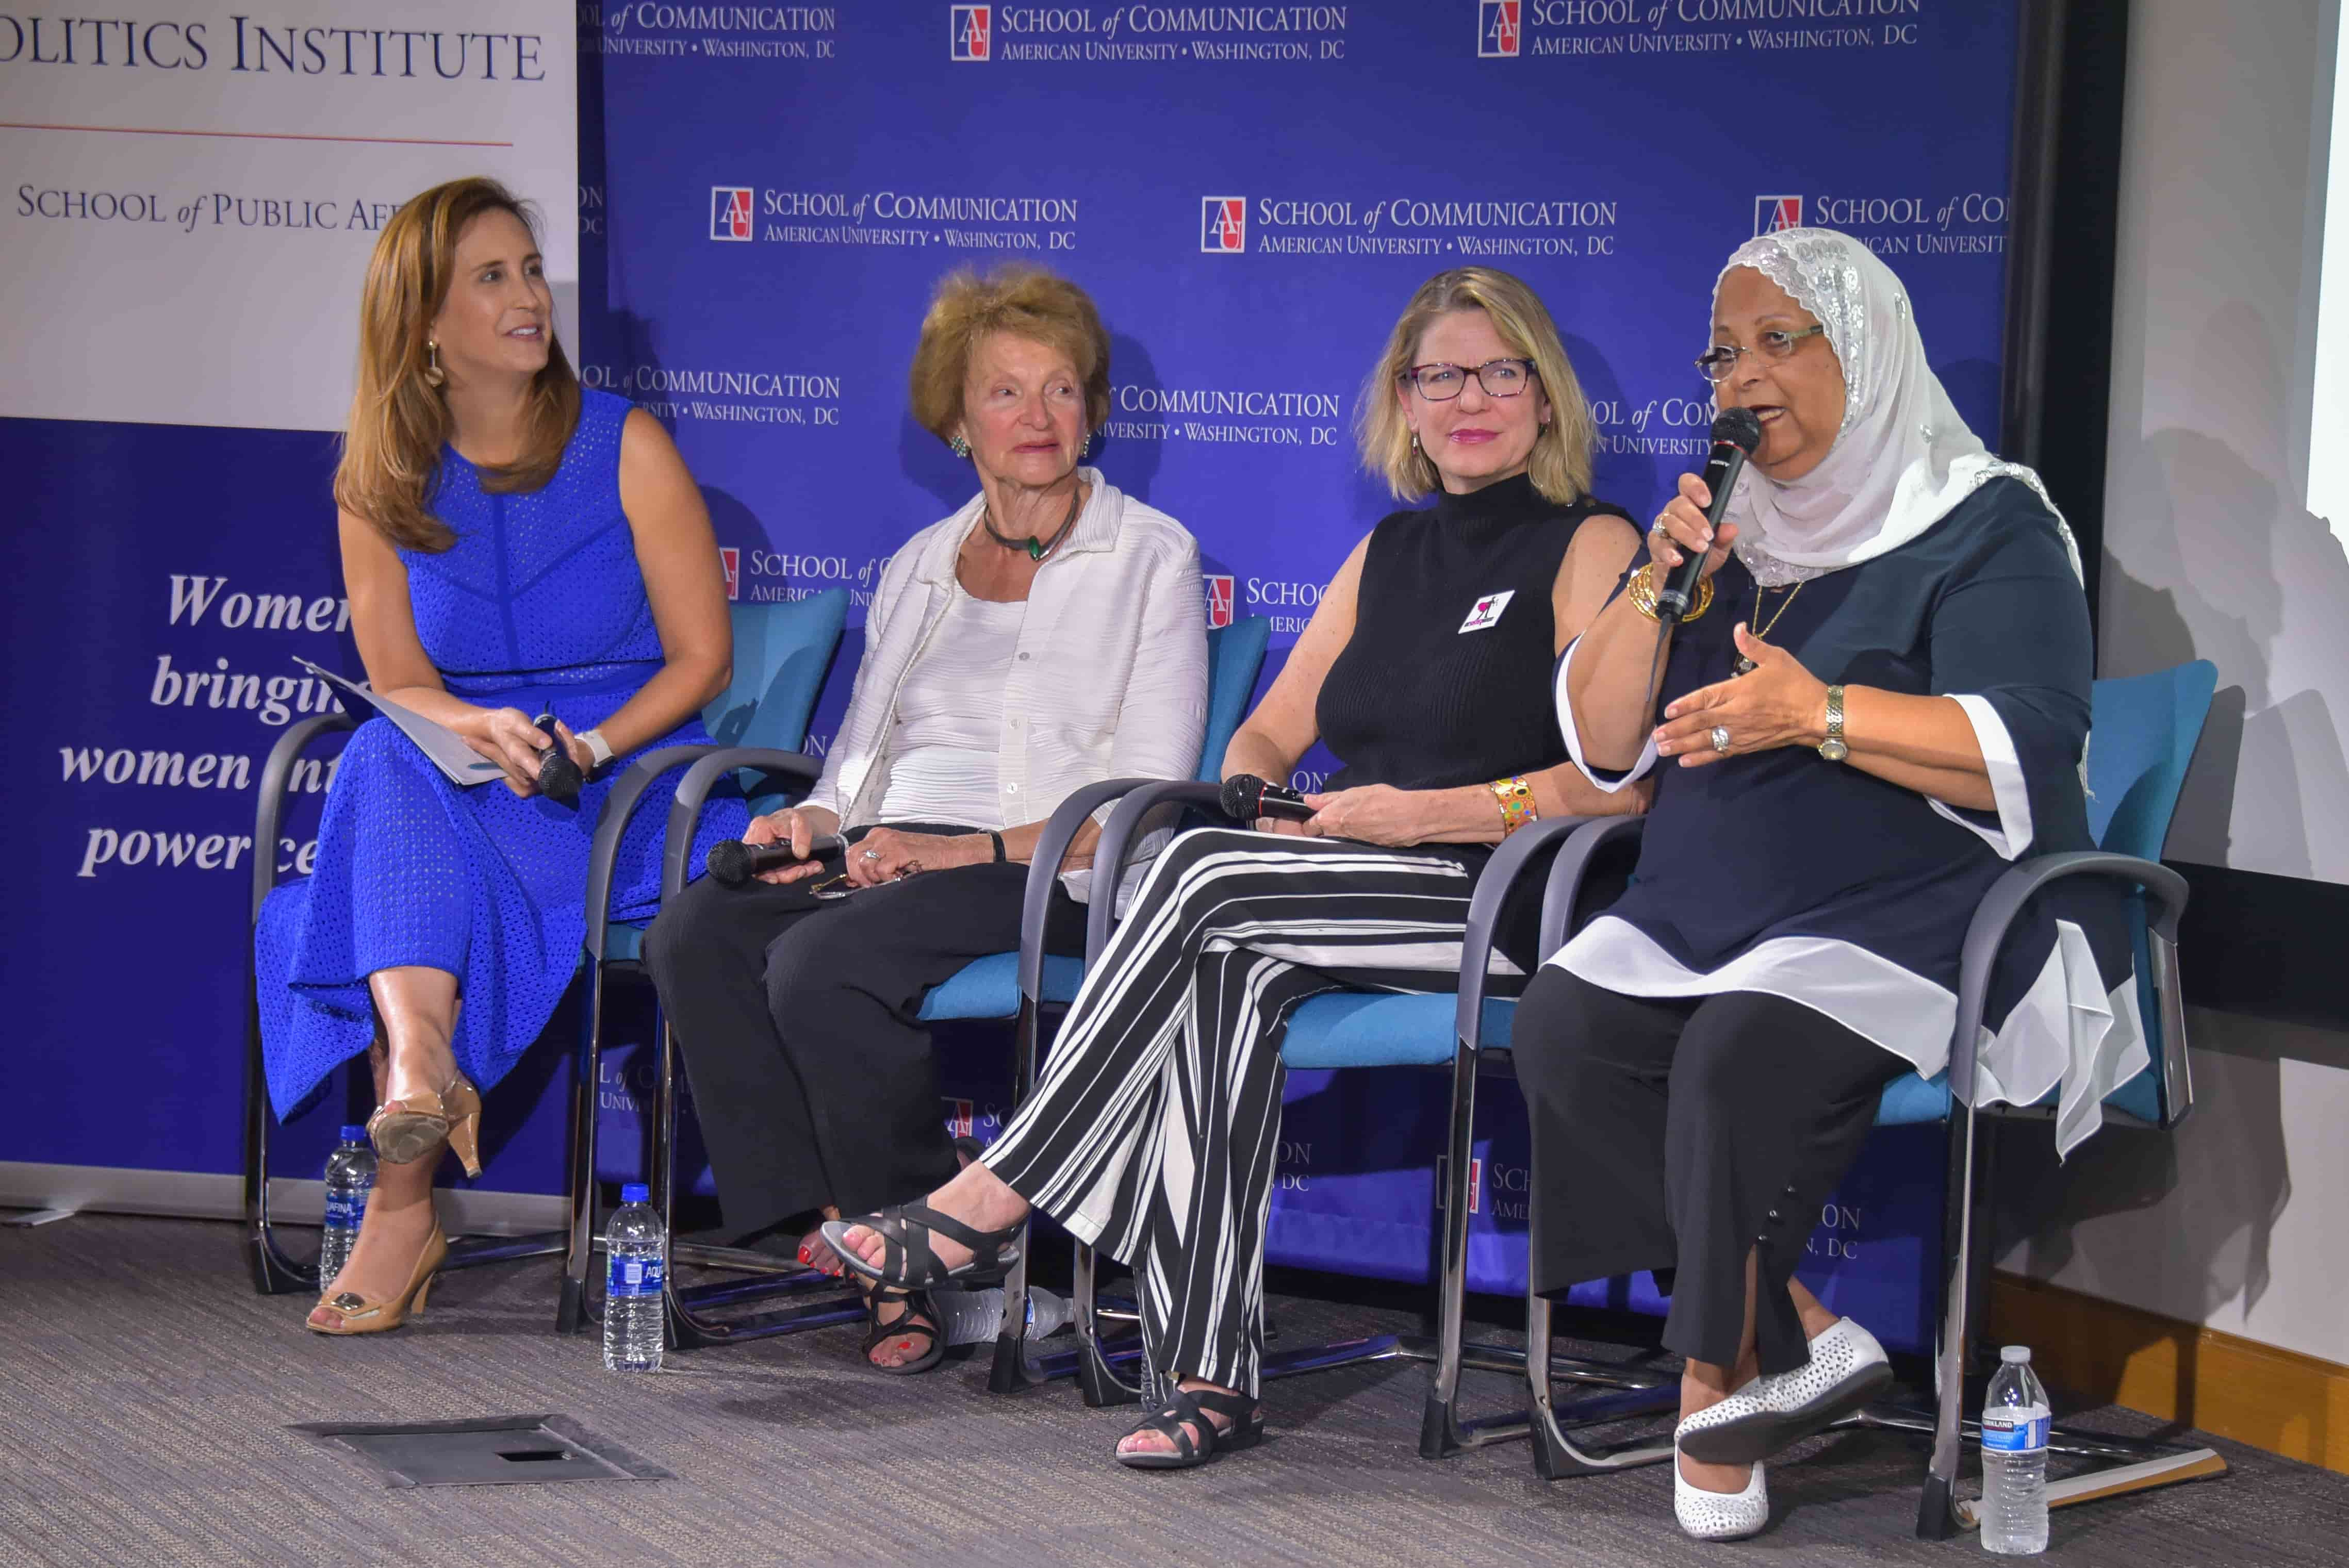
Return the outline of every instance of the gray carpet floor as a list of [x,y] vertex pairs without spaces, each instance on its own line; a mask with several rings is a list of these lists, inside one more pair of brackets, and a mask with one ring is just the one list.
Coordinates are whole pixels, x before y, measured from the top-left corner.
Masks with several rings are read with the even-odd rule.
[[[428,1316],[396,1334],[336,1341],[301,1331],[304,1300],[254,1295],[228,1224],[89,1215],[0,1236],[0,1537],[8,1562],[66,1564],[437,1564],[456,1568],[555,1563],[1421,1564],[1944,1563],[1980,1560],[1974,1540],[1923,1544],[1910,1534],[1922,1449],[1892,1436],[1852,1432],[1816,1439],[1772,1465],[1773,1528],[1749,1543],[1702,1547],[1675,1531],[1666,1468],[1544,1484],[1518,1442],[1432,1464],[1414,1453],[1424,1370],[1392,1363],[1273,1384],[1270,1442],[1196,1472],[1152,1475],[1118,1469],[1107,1454],[1133,1411],[1089,1411],[1065,1385],[993,1399],[977,1360],[907,1379],[860,1371],[853,1326],[682,1357],[654,1377],[605,1375],[592,1342],[550,1333],[554,1268],[546,1259],[452,1274],[436,1285]],[[2230,1477],[2056,1513],[2051,1557],[2117,1568],[2349,1563],[2349,1479],[2216,1441],[2235,1467]],[[672,1481],[389,1490],[360,1465],[285,1429],[301,1421],[440,1419],[561,1412],[675,1472]],[[1412,1326],[1395,1314],[1287,1299],[1276,1307],[1285,1343]],[[1506,1379],[1471,1377],[1484,1408],[1516,1401]],[[2150,1430],[2143,1418],[2102,1411],[2114,1429]]]

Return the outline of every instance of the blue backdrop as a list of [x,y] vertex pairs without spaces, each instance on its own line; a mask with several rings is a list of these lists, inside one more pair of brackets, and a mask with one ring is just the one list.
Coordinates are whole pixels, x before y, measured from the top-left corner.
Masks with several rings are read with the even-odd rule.
[[[1760,228],[1795,221],[1847,229],[1873,244],[1909,284],[1936,368],[1975,428],[1994,432],[2014,28],[2012,0],[1385,0],[1341,5],[582,5],[582,282],[574,339],[585,379],[633,397],[667,423],[706,493],[738,596],[761,599],[849,585],[853,629],[814,722],[821,747],[844,706],[867,591],[899,542],[967,499],[971,475],[906,414],[905,376],[928,291],[947,269],[1017,258],[1055,266],[1092,291],[1112,334],[1113,414],[1095,453],[1108,478],[1193,529],[1231,614],[1275,618],[1270,676],[1347,548],[1393,503],[1361,469],[1350,435],[1362,378],[1412,289],[1434,271],[1474,260],[1517,272],[1546,297],[1599,418],[1599,494],[1643,517],[1701,453],[1708,389],[1688,363],[1704,344],[1710,284],[1724,255]],[[19,481],[17,608],[6,634],[13,750],[0,823],[33,894],[11,901],[2,961],[26,1024],[20,1082],[63,1114],[18,1122],[0,1158],[211,1171],[234,1169],[244,904],[253,777],[302,695],[288,654],[357,668],[337,624],[328,438],[297,434],[0,421],[0,462]],[[1425,1178],[1367,1173],[1361,1132],[1435,1118],[1432,1101],[1299,1082],[1275,1240],[1294,1262],[1354,1255],[1360,1218],[1424,1214]],[[1930,1161],[1879,1140],[1857,1208],[1880,1255],[1925,1243]],[[1499,1098],[1480,1203],[1504,1208],[1523,1167],[1521,1119]],[[551,1191],[559,1175],[551,1136],[510,1148],[488,1184]],[[314,798],[278,854],[292,870],[316,820]],[[568,192],[533,193],[555,222],[570,222]],[[1504,1284],[1512,1265],[1496,1253],[1478,1271]]]

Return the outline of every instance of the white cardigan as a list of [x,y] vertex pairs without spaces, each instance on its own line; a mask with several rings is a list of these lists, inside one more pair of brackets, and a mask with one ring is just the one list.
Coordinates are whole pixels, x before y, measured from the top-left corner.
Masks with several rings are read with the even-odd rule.
[[[1114,777],[1189,778],[1205,734],[1207,679],[1203,581],[1197,542],[1179,522],[1110,486],[1096,469],[1083,469],[1091,497],[1066,540],[1036,573],[999,720],[999,789],[1003,821],[1017,825],[1045,820],[1079,787]],[[864,649],[845,717],[806,805],[826,808],[850,828],[874,821],[887,787],[889,739],[898,692],[951,603],[958,550],[978,519],[983,498],[976,497],[951,516],[921,531],[885,562],[868,610]],[[1062,877],[1072,896],[1085,899],[1091,873],[1080,871]]]

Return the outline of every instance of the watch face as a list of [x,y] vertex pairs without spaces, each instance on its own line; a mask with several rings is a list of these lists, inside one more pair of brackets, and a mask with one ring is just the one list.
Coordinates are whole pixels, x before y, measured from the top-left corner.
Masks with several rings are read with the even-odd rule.
[[1846,759],[1848,754],[1847,745],[1839,738],[1830,738],[1820,744],[1817,748],[1818,754],[1824,758],[1832,762],[1840,762]]

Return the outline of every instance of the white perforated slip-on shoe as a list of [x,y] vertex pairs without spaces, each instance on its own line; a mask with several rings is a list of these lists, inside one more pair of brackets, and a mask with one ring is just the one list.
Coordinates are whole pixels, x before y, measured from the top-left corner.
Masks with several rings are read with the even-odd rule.
[[1759,1377],[1725,1399],[1684,1419],[1676,1429],[1676,1441],[1692,1458],[1705,1463],[1739,1464],[1764,1460],[1869,1403],[1889,1382],[1892,1375],[1885,1351],[1872,1335],[1847,1316],[1809,1342],[1810,1361],[1799,1369]]
[[1756,1535],[1767,1524],[1769,1509],[1764,1466],[1756,1462],[1744,1490],[1734,1494],[1715,1492],[1694,1487],[1680,1471],[1677,1450],[1674,1459],[1675,1513],[1683,1532],[1699,1540],[1728,1541]]

